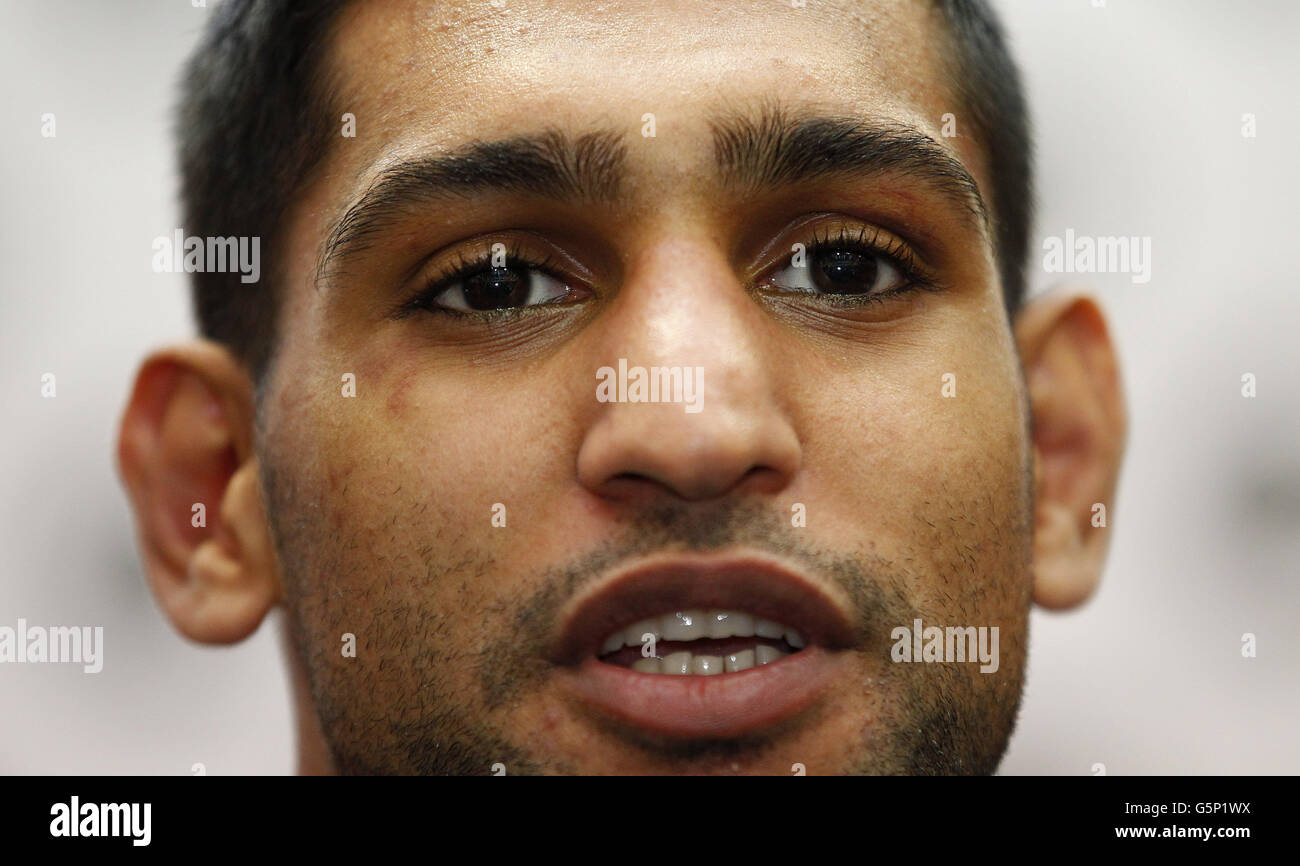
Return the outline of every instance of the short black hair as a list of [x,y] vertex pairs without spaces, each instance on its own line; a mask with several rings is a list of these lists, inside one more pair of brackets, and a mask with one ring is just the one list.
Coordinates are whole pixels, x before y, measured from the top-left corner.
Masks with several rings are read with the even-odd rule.
[[950,45],[947,75],[967,118],[956,112],[959,135],[965,118],[988,161],[994,222],[994,240],[1006,309],[1012,317],[1019,310],[1025,295],[1025,267],[1034,212],[1033,151],[1032,126],[1019,70],[1010,52],[1002,25],[986,0],[933,0],[945,21]]
[[[259,283],[242,284],[239,273],[195,272],[192,285],[195,311],[201,334],[228,346],[259,384],[274,354],[284,273],[278,265],[286,213],[339,133],[332,109],[337,91],[326,57],[331,32],[348,0],[226,0],[213,11],[202,38],[184,69],[177,123],[182,210],[186,234],[202,237],[259,237],[267,266]],[[1013,316],[1021,304],[1033,199],[1030,124],[1019,75],[997,18],[986,0],[929,0],[943,18],[949,38],[947,76],[959,101],[958,126],[970,126],[988,158],[996,249],[1006,308]]]
[[259,381],[274,351],[283,270],[277,266],[286,213],[339,128],[332,120],[333,88],[325,57],[332,27],[348,0],[228,0],[214,8],[203,35],[184,69],[177,120],[182,210],[186,235],[259,237],[267,265],[258,283],[243,284],[238,273],[195,272],[192,287],[195,311],[201,334],[226,345]]

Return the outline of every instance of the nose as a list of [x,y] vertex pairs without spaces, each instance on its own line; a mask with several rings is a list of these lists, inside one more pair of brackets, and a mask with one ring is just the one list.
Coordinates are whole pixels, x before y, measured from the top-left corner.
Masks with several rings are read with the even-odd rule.
[[769,346],[776,337],[773,324],[743,288],[722,253],[700,243],[669,241],[658,244],[630,270],[618,296],[604,315],[596,351],[590,359],[596,407],[578,453],[578,481],[598,496],[615,501],[642,500],[669,495],[691,502],[747,493],[774,493],[789,485],[801,461],[800,442],[783,405],[781,365]]

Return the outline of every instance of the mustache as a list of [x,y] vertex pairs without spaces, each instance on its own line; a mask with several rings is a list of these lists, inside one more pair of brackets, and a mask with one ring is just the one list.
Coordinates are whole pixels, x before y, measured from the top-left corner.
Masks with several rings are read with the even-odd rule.
[[647,508],[620,520],[611,537],[597,547],[561,564],[544,567],[531,585],[537,587],[513,606],[512,627],[482,650],[477,667],[488,709],[500,707],[553,672],[547,655],[563,610],[575,596],[622,564],[657,553],[708,553],[736,547],[783,557],[794,563],[812,579],[838,588],[849,601],[858,627],[857,643],[862,647],[887,645],[888,629],[879,628],[884,623],[912,622],[913,609],[903,588],[907,585],[896,564],[864,551],[842,552],[814,545],[805,539],[806,530],[792,526],[788,517],[765,504],[751,501],[732,501],[701,508],[700,504],[666,503]]

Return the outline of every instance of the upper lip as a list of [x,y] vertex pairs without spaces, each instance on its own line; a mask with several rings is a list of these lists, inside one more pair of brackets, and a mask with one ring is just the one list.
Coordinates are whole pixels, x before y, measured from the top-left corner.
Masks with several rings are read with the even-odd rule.
[[800,631],[808,643],[828,649],[841,649],[853,645],[854,625],[843,606],[818,582],[771,558],[755,554],[724,557],[674,554],[661,556],[617,571],[572,603],[550,655],[556,664],[576,664],[598,653],[605,638],[618,629],[659,614],[690,609],[726,609],[746,612]]

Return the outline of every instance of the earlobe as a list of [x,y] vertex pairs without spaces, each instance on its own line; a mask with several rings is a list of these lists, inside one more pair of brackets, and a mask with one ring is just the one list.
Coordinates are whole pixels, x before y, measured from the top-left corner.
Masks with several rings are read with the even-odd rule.
[[1126,435],[1126,421],[1117,361],[1102,314],[1093,300],[1075,293],[1059,292],[1032,301],[1017,319],[1016,330],[1032,411],[1035,471],[1034,600],[1044,607],[1058,609],[1076,606],[1088,598],[1099,583],[1109,545],[1110,521]]
[[252,451],[252,386],[242,368],[224,348],[205,340],[155,353],[142,366],[122,420],[118,451],[121,473],[133,506],[142,554],[150,586],[177,630],[193,640],[210,643],[233,643],[250,635],[280,598],[280,586]]

